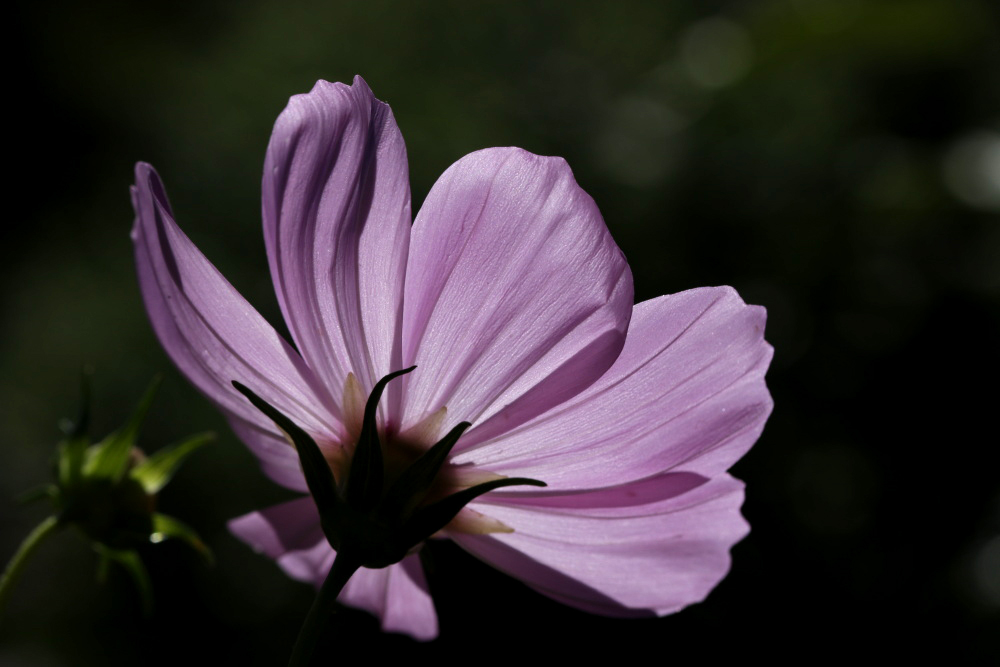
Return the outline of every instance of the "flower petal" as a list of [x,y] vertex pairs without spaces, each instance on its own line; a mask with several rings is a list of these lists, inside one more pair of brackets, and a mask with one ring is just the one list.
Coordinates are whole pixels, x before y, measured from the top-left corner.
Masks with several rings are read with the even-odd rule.
[[[335,395],[337,406],[347,374],[353,371],[367,392],[379,378],[400,367],[399,321],[411,218],[407,160],[403,140],[388,105],[376,100],[365,82],[357,76],[353,86],[319,81],[309,94],[293,96],[276,122],[266,156],[263,183],[263,213],[265,238],[273,280],[285,320],[302,355]],[[390,400],[397,400],[398,390],[390,387]]]
[[286,555],[313,551],[321,543],[326,546],[326,551],[314,559],[294,558],[278,562],[289,575],[297,580],[320,584],[329,568],[322,570],[323,563],[332,552],[321,529],[319,515],[311,496],[301,498],[235,518],[227,523],[231,532],[255,550],[273,559],[280,559]]
[[455,451],[509,430],[577,394],[608,369],[621,350],[633,299],[631,274],[623,255],[611,238],[593,200],[575,183],[571,170],[561,158],[540,157],[514,147],[483,150],[464,157],[447,170],[433,187],[415,221],[406,280],[404,306],[404,366],[417,365],[418,370],[405,378],[404,425],[409,425],[447,405],[449,418],[471,421],[476,425],[462,437]]
[[454,535],[456,542],[471,553],[544,594],[566,604],[595,613],[617,616],[665,615],[704,599],[730,569],[729,549],[745,535],[749,528],[738,512],[743,500],[743,483],[724,474],[687,492],[646,504],[630,506],[539,508],[489,501],[479,505],[484,512],[513,528],[515,532],[484,535]]
[[230,531],[258,552],[276,560],[280,568],[291,578],[318,586],[323,583],[332,565],[335,554],[322,531],[319,514],[311,495],[232,519],[228,524]]
[[263,471],[271,480],[289,489],[303,493],[308,493],[308,488],[297,452],[282,435],[273,432],[273,425],[268,429],[249,423],[233,416],[229,421],[231,427],[236,434],[259,460]]
[[420,640],[433,640],[438,634],[437,617],[419,558],[416,554],[405,557],[403,561],[382,569],[359,569],[341,592],[340,602],[369,611],[380,618],[383,631],[404,633]]
[[[276,560],[281,568],[292,578],[320,586],[325,579],[336,555],[322,533],[319,516],[312,498],[305,497],[243,516],[228,522],[231,532],[256,550]],[[347,605],[365,610],[379,617],[383,631],[405,633],[419,640],[431,640],[438,634],[437,618],[419,558],[412,554],[399,563],[377,570],[362,568],[355,573],[341,593],[339,601]]]
[[539,491],[520,494],[513,496],[494,496],[497,502],[540,509],[549,508],[557,511],[566,509],[575,510],[594,509],[608,515],[614,508],[621,508],[628,515],[632,515],[638,506],[651,506],[658,502],[677,497],[706,483],[708,478],[694,473],[684,472],[665,472],[646,478],[615,486],[609,486],[593,490],[560,492]]
[[132,189],[136,218],[132,233],[141,292],[153,327],[166,352],[185,376],[233,419],[237,419],[265,432],[277,434],[276,427],[231,386],[233,380],[240,381],[310,432],[324,435],[340,428],[326,407],[325,392],[299,356],[228,282],[183,233],[175,223],[160,179],[151,166],[140,162],[136,167],[136,186]]
[[[504,475],[538,478],[550,485],[546,492],[613,486],[676,469],[711,477],[729,468],[756,441],[773,406],[763,378],[773,350],[763,339],[765,309],[746,305],[731,288],[701,288],[645,302],[636,306],[625,347],[612,368],[598,381],[574,399],[505,436],[455,458],[454,464],[471,463]],[[511,495],[520,493],[514,489],[496,493]]]

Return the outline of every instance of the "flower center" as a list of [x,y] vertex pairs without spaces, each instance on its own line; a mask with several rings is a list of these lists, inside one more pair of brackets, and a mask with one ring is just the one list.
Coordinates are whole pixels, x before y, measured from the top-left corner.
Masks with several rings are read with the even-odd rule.
[[[428,448],[426,435],[414,435],[431,429],[423,422],[399,435],[380,428],[377,423],[378,406],[383,391],[391,380],[416,369],[412,367],[391,373],[377,382],[366,402],[357,437],[345,438],[341,443],[353,443],[352,452],[347,445],[334,448],[333,460],[321,450],[313,438],[286,416],[241,384],[234,381],[234,387],[263,412],[285,433],[296,447],[308,487],[319,511],[322,530],[339,557],[358,567],[381,568],[400,561],[430,537],[448,531],[483,533],[511,530],[499,522],[467,509],[466,505],[481,495],[500,488],[519,485],[545,486],[545,482],[527,478],[508,478],[476,469],[470,474],[481,479],[484,474],[492,477],[488,481],[470,484],[467,469],[448,462],[449,453],[471,423],[461,422]],[[350,432],[353,419],[344,419],[345,429]]]
[[[448,408],[442,407],[403,432],[390,433],[379,426],[378,433],[384,468],[385,489],[389,488],[426,452],[445,435],[444,426]],[[346,481],[354,453],[363,428],[364,411],[367,398],[353,373],[349,373],[344,385],[344,419],[346,436],[342,442],[323,449],[336,479]],[[455,493],[484,483],[505,478],[504,476],[468,465],[456,466],[445,460],[418,507],[431,504]],[[442,537],[451,532],[482,534],[498,532],[513,532],[513,529],[498,520],[465,507],[436,536]]]

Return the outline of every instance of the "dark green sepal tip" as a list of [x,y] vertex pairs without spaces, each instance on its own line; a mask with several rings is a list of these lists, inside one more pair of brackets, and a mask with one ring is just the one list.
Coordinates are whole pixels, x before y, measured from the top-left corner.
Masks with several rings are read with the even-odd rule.
[[449,453],[463,433],[471,426],[471,422],[460,422],[450,432],[424,453],[402,473],[386,494],[383,504],[387,511],[402,517],[408,517],[412,512],[425,498],[440,470],[446,462]]
[[92,371],[85,368],[81,375],[81,391],[80,408],[76,420],[72,421],[65,419],[61,421],[60,428],[66,437],[59,445],[56,463],[56,476],[60,487],[65,489],[76,486],[81,479],[86,451],[90,445],[88,433],[90,419],[91,385]]
[[76,420],[62,419],[59,423],[59,427],[65,436],[72,438],[84,437],[88,431],[90,419],[91,387],[93,372],[92,367],[85,367],[81,373],[81,391],[80,408]]
[[345,494],[347,502],[352,506],[362,510],[373,509],[382,498],[385,471],[381,445],[378,435],[376,417],[379,402],[388,383],[395,378],[413,371],[417,366],[415,366],[390,373],[377,382],[366,402],[361,432],[353,455],[348,478],[345,483]]
[[323,529],[329,541],[337,548],[334,543],[342,522],[342,503],[332,469],[313,439],[290,419],[258,396],[251,390],[237,381],[232,381],[233,386],[257,408],[273,421],[291,440],[297,450],[309,490],[319,510]]
[[419,536],[417,542],[425,540],[445,527],[469,502],[486,493],[504,487],[526,485],[540,487],[548,486],[543,481],[527,478],[502,478],[477,485],[455,493],[418,510],[403,528],[403,540],[411,540]]

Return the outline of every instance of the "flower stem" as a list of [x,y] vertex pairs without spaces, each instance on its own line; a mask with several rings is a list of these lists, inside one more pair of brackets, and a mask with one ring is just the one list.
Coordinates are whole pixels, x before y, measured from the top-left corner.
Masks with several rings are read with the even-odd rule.
[[335,603],[340,592],[354,573],[360,566],[352,559],[344,557],[342,553],[338,553],[327,577],[317,594],[296,641],[288,667],[306,667],[310,665],[317,642],[329,619],[336,610]]
[[25,539],[9,563],[0,580],[0,611],[1,613],[13,587],[20,575],[26,563],[35,550],[45,538],[61,525],[56,516],[50,516],[37,526]]

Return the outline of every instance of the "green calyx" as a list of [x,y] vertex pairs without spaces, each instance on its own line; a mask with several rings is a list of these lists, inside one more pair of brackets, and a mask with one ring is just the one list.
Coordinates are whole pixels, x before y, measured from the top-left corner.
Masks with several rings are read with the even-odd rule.
[[501,478],[467,488],[428,503],[428,496],[450,452],[470,423],[462,422],[421,455],[392,480],[386,479],[383,446],[377,430],[376,415],[379,401],[385,388],[391,380],[416,369],[412,367],[388,374],[376,384],[366,403],[361,431],[346,478],[339,483],[326,459],[313,439],[286,416],[237,381],[234,386],[288,435],[298,451],[308,486],[319,510],[323,531],[337,554],[363,567],[380,568],[401,561],[412,549],[443,528],[470,502],[480,495],[499,488],[518,485],[545,486],[544,482],[526,478]]

